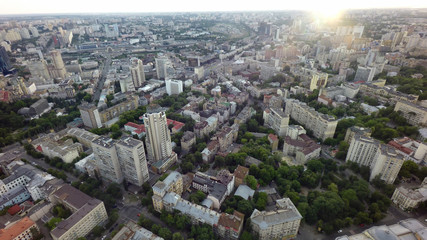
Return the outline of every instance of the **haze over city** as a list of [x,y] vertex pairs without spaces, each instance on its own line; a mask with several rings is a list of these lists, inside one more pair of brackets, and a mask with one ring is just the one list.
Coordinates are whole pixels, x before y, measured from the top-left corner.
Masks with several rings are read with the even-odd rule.
[[0,9],[0,240],[67,240],[315,240],[358,240],[427,239],[427,1],[421,1],[258,1],[138,1],[134,0],[104,1],[3,0]]

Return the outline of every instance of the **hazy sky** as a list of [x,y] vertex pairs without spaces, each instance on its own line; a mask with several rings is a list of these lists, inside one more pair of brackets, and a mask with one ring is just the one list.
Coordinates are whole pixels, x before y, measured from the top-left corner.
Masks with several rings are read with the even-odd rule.
[[15,14],[38,13],[90,13],[123,12],[181,12],[204,11],[251,11],[274,10],[314,10],[326,13],[330,11],[335,11],[343,9],[366,8],[401,8],[405,7],[418,8],[427,8],[427,0],[333,0],[243,0],[149,0],[101,0],[70,0],[66,1],[62,0],[0,0],[0,14]]

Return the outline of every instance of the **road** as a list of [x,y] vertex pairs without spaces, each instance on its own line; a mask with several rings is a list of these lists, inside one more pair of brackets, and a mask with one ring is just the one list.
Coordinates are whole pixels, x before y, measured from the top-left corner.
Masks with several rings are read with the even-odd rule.
[[107,58],[105,62],[104,61],[103,69],[101,73],[101,76],[98,82],[97,83],[96,89],[94,93],[92,101],[96,101],[99,100],[102,90],[104,86],[105,81],[108,74],[109,69],[111,64],[111,56],[107,54]]

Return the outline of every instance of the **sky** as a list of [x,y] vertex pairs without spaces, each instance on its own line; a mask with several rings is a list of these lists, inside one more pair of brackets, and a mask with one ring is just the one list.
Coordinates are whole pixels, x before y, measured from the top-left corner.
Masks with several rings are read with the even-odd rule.
[[427,0],[349,0],[264,0],[194,0],[110,0],[72,0],[68,1],[54,0],[0,0],[0,15],[9,14],[32,14],[55,13],[103,13],[162,12],[198,12],[221,11],[256,11],[279,10],[303,10],[320,12],[326,15],[345,9],[387,8],[427,8]]

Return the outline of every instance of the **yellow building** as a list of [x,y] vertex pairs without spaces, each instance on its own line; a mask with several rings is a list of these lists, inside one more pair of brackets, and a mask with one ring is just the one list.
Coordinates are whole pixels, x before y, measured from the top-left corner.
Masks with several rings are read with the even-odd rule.
[[427,108],[415,104],[410,102],[404,101],[398,101],[395,106],[394,111],[398,112],[402,113],[401,114],[410,124],[418,126],[426,126],[427,124]]
[[173,171],[162,181],[158,181],[153,187],[153,197],[152,197],[154,209],[159,212],[161,212],[163,208],[163,198],[166,193],[174,192],[178,194],[179,195],[181,195],[183,191],[183,180],[182,176],[179,172]]

